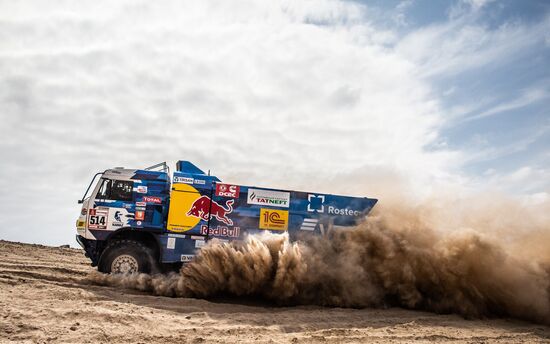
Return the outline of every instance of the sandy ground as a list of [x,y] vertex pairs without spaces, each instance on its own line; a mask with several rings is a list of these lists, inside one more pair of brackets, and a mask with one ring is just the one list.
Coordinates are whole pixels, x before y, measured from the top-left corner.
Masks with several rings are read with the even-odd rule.
[[302,343],[323,342],[346,343],[425,343],[442,342],[465,343],[550,343],[550,327],[510,319],[468,320],[452,315],[442,315],[399,309],[353,309],[310,307],[277,307],[240,300],[209,300],[157,297],[134,291],[87,285],[82,281],[92,269],[80,249],[57,248],[0,241],[0,341],[24,343],[70,342],[79,343],[188,343],[217,342]]

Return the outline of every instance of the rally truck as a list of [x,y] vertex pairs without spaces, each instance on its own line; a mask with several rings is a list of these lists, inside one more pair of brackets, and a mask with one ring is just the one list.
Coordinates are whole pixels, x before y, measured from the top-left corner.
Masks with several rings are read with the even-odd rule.
[[99,271],[107,273],[155,273],[177,268],[183,264],[190,262],[206,242],[214,238],[224,241],[241,240],[247,235],[268,231],[276,233],[287,232],[291,239],[299,238],[301,233],[323,234],[330,226],[354,226],[368,214],[378,200],[372,198],[341,196],[321,193],[292,191],[223,183],[218,178],[203,171],[189,161],[178,161],[171,179],[168,166],[164,162],[144,169],[112,168],[96,174],[79,202],[83,206],[76,222],[77,232],[76,240],[82,247],[92,266],[97,266]]

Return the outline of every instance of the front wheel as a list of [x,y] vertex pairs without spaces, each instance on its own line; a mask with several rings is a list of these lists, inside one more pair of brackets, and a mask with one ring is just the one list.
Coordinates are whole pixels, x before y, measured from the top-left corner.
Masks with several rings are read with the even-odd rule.
[[119,273],[123,274],[136,273],[147,273],[156,272],[157,268],[157,264],[153,252],[147,247],[137,241],[131,240],[115,240],[107,245],[101,256],[98,266],[98,271],[105,273]]

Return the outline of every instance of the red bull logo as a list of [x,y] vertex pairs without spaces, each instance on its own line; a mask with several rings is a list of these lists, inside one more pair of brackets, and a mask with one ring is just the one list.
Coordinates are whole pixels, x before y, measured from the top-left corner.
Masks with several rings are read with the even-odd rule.
[[204,195],[194,201],[190,209],[187,213],[188,216],[198,217],[199,218],[206,221],[210,218],[214,217],[219,221],[231,226],[233,225],[233,221],[226,215],[230,214],[233,210],[233,206],[234,200],[229,200],[225,202],[225,207],[216,202],[211,200],[208,196]]
[[200,234],[203,235],[219,236],[223,237],[238,238],[240,235],[240,227],[236,227],[218,226],[211,228],[210,228],[206,225],[202,225],[200,230]]

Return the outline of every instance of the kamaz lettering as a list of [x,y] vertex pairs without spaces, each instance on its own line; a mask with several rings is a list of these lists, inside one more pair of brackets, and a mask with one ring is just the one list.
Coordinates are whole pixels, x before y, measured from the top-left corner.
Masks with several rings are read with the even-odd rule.
[[[190,262],[207,241],[213,238],[220,240],[242,240],[247,236],[269,231],[275,233],[288,232],[292,239],[299,233],[303,235],[325,233],[330,225],[351,226],[357,224],[371,209],[378,200],[364,197],[352,197],[271,189],[223,183],[216,177],[206,173],[188,161],[178,161],[174,174],[169,176],[167,164],[163,163],[144,169],[110,169],[96,174],[84,196],[79,202],[83,204],[77,222],[77,240],[84,249],[92,264],[101,272],[125,273],[148,272]],[[129,264],[114,264],[122,259]]]

